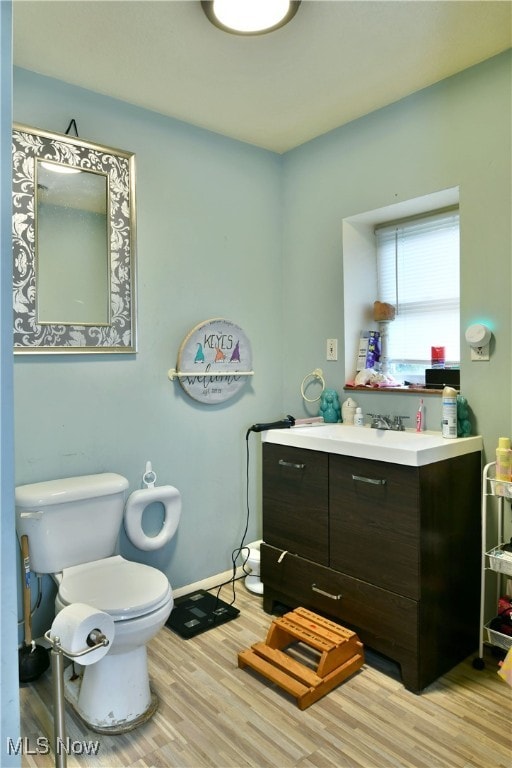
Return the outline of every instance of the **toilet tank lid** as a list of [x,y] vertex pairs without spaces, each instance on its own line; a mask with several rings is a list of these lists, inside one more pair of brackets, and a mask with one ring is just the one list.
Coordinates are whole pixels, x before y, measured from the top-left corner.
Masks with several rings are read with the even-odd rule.
[[107,496],[125,491],[128,486],[128,480],[119,474],[113,473],[100,473],[102,474],[87,475],[47,481],[19,486],[15,489],[15,498],[16,506],[27,508],[41,507],[65,503],[102,496]]

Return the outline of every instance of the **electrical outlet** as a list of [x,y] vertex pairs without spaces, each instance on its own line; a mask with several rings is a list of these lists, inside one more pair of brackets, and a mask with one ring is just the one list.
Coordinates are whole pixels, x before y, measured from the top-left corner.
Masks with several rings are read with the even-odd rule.
[[489,344],[481,347],[470,347],[471,357],[471,361],[490,361],[489,350]]
[[338,340],[336,339],[327,339],[326,358],[329,361],[335,361],[339,358],[337,352]]

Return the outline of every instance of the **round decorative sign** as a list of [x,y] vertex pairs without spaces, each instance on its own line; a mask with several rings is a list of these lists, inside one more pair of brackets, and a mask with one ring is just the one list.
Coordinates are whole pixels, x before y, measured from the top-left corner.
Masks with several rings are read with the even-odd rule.
[[205,321],[194,327],[183,341],[179,349],[176,374],[185,392],[195,400],[211,405],[223,402],[234,396],[244,385],[247,379],[252,373],[252,360],[250,344],[243,330],[232,322],[220,318]]

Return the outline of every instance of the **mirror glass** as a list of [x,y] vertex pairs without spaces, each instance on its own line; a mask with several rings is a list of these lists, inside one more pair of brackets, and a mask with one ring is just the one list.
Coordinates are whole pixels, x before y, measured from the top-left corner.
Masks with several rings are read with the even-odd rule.
[[53,323],[106,325],[109,321],[110,270],[107,211],[107,178],[106,174],[77,169],[70,166],[37,159],[36,170],[36,248],[37,323]]
[[134,154],[63,135],[15,125],[13,131],[13,281],[14,353],[136,352],[135,293],[135,181]]

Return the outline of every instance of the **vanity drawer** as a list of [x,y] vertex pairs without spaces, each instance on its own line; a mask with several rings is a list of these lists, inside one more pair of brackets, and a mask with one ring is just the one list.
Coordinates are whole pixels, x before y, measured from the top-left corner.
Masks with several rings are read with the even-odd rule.
[[384,589],[418,600],[420,596],[420,515],[418,468],[343,456],[331,456],[329,468],[330,482],[330,566],[336,570],[341,571],[364,581],[377,584]]
[[285,554],[279,563],[282,551],[263,543],[261,547],[261,577],[265,587],[283,597],[288,596],[294,604],[321,611],[355,627],[363,642],[392,658],[397,658],[397,648],[416,654],[418,650],[418,602],[380,588],[289,553]]
[[263,526],[266,542],[278,548],[289,551],[320,563],[327,565],[329,548],[328,537],[328,457],[325,453],[272,444],[263,444],[263,486],[262,490]]

